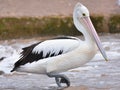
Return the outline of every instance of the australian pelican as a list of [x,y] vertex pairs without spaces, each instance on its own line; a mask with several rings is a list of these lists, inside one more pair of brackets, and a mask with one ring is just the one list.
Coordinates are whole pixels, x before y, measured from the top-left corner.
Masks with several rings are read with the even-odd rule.
[[50,77],[54,77],[58,86],[60,87],[62,86],[61,83],[66,83],[67,86],[70,86],[70,82],[68,77],[62,74],[58,74],[61,72],[67,71],[67,70],[79,67],[84,64],[91,60],[95,55],[97,51],[97,46],[106,61],[107,59],[107,57],[105,52],[102,47],[100,40],[92,23],[89,16],[89,12],[87,8],[83,5],[81,3],[77,3],[74,9],[73,16],[73,20],[74,24],[79,31],[84,35],[85,39],[84,41],[80,40],[79,38],[67,36],[68,37],[61,37],[55,38],[37,43],[27,47],[23,48],[23,51],[21,52],[21,56],[19,60],[14,64],[14,68],[10,71],[12,72],[14,71],[27,72],[41,74],[45,74],[49,76]]

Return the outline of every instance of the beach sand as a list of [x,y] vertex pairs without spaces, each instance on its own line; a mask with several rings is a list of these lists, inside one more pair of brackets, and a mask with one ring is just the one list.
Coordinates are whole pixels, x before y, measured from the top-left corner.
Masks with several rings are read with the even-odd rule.
[[[109,61],[107,62],[105,61],[99,52],[96,55],[90,62],[76,69],[65,72],[63,74],[67,75],[69,77],[71,84],[71,86],[67,88],[62,89],[65,90],[119,90],[120,88],[120,68],[119,70],[120,64],[120,35],[118,34],[106,34],[102,36],[100,36],[102,43],[107,53],[107,54]],[[0,49],[0,58],[1,56],[1,55],[5,55],[7,57],[2,61],[0,61],[0,72],[1,70],[5,72],[5,74],[0,75],[0,90],[56,90],[58,89],[56,84],[54,78],[49,78],[48,76],[39,74],[24,73],[12,72],[14,73],[9,73],[13,66],[11,66],[11,65],[18,55],[17,54],[21,48],[33,43],[37,42],[38,38],[31,38],[33,39],[10,40],[12,41],[5,40],[7,41],[1,41],[0,44],[1,44]]]
[[24,1],[18,0],[0,0],[0,17],[39,17],[56,15],[60,15],[65,16],[72,15],[73,9],[76,3],[79,2],[85,5],[89,9],[91,14],[95,14],[100,15],[108,16],[112,14],[120,14],[120,8],[117,3],[117,0],[51,0],[53,1],[49,0],[22,0]]

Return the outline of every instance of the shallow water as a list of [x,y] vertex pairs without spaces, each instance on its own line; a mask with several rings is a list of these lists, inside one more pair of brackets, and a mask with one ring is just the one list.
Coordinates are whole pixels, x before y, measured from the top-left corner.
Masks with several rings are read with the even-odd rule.
[[[119,90],[120,88],[120,46],[120,34],[112,34],[114,35],[109,34],[105,34],[105,35],[100,36],[103,46],[105,49],[107,53],[109,60],[108,62],[105,62],[103,58],[99,52],[96,55],[93,59],[93,60],[88,63],[82,67],[68,71],[63,74],[66,74],[70,79],[71,83],[71,87],[64,89],[67,90]],[[24,73],[20,73],[14,72],[16,73],[12,73],[8,72],[12,69],[13,65],[13,64],[19,57],[19,53],[21,50],[21,48],[29,45],[33,43],[37,42],[42,38],[32,38],[34,39],[16,40],[4,41],[0,41],[0,58],[4,57],[5,58],[1,61],[0,62],[0,71],[2,71],[5,73],[1,75],[0,76],[0,90],[56,90],[57,88],[55,83],[54,78],[50,78],[44,75],[40,75]]]

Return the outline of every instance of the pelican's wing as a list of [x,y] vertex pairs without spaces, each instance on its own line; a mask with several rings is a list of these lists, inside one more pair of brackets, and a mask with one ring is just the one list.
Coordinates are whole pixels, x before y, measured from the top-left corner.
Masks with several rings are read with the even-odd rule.
[[56,56],[63,54],[64,54],[73,50],[79,46],[79,42],[78,38],[72,37],[61,37],[59,38],[55,38],[51,40],[48,40],[34,44],[30,46],[23,48],[23,51],[21,53],[21,57],[15,64],[15,66],[13,70],[11,71],[13,71],[18,67],[21,65],[23,65],[27,63],[31,63],[35,61],[42,60],[42,59]]

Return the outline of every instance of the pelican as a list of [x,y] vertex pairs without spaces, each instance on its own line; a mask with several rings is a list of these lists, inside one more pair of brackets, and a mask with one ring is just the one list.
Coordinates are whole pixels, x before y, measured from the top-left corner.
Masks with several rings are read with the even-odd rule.
[[74,6],[73,17],[73,21],[78,31],[79,31],[83,34],[85,39],[84,40],[80,40],[79,38],[68,36],[54,38],[40,42],[36,43],[24,48],[18,61],[14,64],[14,68],[11,71],[11,72],[16,71],[32,73],[40,74],[44,74],[52,78],[55,78],[56,84],[59,86],[57,87],[62,87],[62,83],[65,83],[67,88],[68,87],[70,86],[70,82],[69,78],[65,75],[63,74],[59,74],[62,72],[79,67],[84,64],[91,60],[95,55],[97,51],[97,46],[100,51],[102,55],[106,61],[108,60],[105,52],[101,44],[101,42],[99,38],[93,25],[89,16],[89,12],[87,8],[83,5],[81,3],[77,3],[75,7]]

